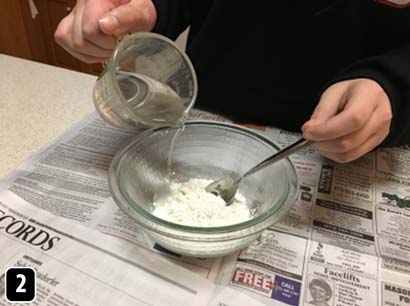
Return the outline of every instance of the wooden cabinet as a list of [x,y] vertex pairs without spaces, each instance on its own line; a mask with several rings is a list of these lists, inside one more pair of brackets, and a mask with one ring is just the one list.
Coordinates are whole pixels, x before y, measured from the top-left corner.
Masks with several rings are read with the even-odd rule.
[[53,34],[57,27],[59,22],[70,12],[76,1],[64,0],[39,0],[38,2],[39,17],[41,22],[42,30],[45,35],[45,43],[51,60],[54,65],[76,70],[80,70],[80,66],[77,60],[56,43],[53,38]]
[[101,64],[86,64],[73,57],[55,42],[53,36],[59,22],[63,18],[71,11],[75,4],[76,0],[0,0],[0,53],[2,53],[46,63],[65,68],[98,75],[102,71]]
[[2,0],[0,3],[0,52],[6,54],[24,58],[31,58],[32,54],[25,28],[23,17],[23,11],[19,1],[13,0]]

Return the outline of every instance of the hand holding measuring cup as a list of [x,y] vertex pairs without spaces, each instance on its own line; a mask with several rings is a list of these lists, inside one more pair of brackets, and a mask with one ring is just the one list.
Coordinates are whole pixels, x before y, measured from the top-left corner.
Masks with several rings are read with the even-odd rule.
[[68,52],[75,57],[86,63],[97,63],[107,61],[111,56],[117,44],[117,38],[127,33],[141,31],[150,31],[154,27],[157,17],[155,8],[151,0],[77,0],[77,3],[67,16],[61,20],[54,35],[55,40]]

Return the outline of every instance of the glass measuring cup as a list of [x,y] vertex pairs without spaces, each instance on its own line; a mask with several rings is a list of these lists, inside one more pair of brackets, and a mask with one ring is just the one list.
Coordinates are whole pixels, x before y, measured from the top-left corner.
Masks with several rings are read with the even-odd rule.
[[170,40],[159,34],[144,32],[138,32],[124,37],[119,43],[111,59],[106,65],[104,70],[97,80],[94,89],[94,106],[104,120],[112,125],[122,128],[133,126],[147,127],[170,126],[179,126],[193,105],[197,95],[197,78],[193,67],[187,55]]

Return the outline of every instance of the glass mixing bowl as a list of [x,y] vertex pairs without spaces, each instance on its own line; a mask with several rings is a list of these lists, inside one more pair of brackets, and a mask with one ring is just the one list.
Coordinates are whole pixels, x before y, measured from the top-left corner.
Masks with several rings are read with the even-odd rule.
[[[114,201],[160,245],[181,255],[200,257],[211,257],[224,255],[245,247],[260,235],[262,231],[278,221],[289,209],[296,199],[297,177],[294,166],[289,159],[282,160],[246,178],[240,183],[239,191],[246,197],[252,218],[246,222],[220,227],[199,227],[187,226],[169,222],[153,215],[153,201],[159,195],[164,195],[169,189],[169,180],[186,181],[192,178],[218,179],[228,175],[236,177],[279,150],[274,143],[254,130],[231,124],[206,121],[192,121],[186,123],[185,128],[174,137],[179,129],[164,127],[151,129],[140,134],[114,157],[109,172],[109,185]],[[171,169],[168,164],[171,146],[172,144]]]

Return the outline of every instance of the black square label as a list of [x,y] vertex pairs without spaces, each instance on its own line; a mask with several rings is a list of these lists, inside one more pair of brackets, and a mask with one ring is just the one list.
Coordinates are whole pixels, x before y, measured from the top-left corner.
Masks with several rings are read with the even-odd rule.
[[34,301],[36,293],[36,274],[34,268],[24,267],[11,267],[6,270],[5,277],[5,294],[6,300],[12,303],[15,302],[30,302]]

